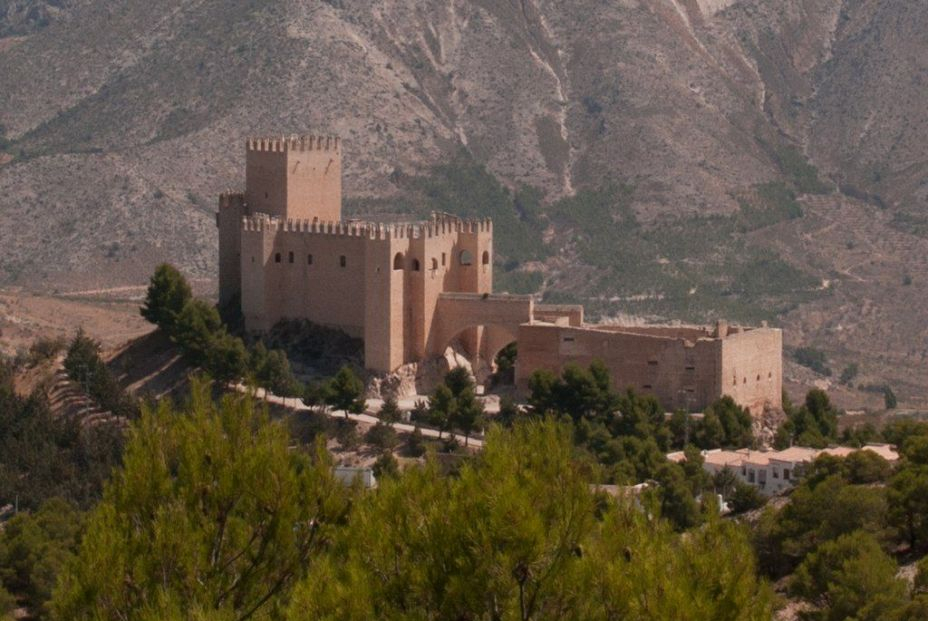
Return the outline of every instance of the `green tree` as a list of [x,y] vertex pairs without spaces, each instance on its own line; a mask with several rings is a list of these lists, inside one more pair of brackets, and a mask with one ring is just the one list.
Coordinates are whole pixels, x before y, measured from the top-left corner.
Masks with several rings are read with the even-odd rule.
[[798,568],[791,582],[791,592],[816,604],[820,608],[813,616],[824,621],[838,621],[851,618],[863,621],[880,621],[891,618],[908,604],[907,586],[903,580],[896,578],[897,568],[895,561],[884,552],[872,535],[861,531],[857,531],[842,536],[833,541],[826,542],[808,556]]
[[174,322],[172,338],[184,354],[185,358],[194,366],[207,368],[211,351],[216,337],[225,332],[217,308],[202,300],[196,299],[189,299]]
[[401,418],[401,412],[396,399],[392,396],[388,396],[385,400],[377,416],[383,421],[391,424],[399,422]]
[[417,458],[423,456],[426,452],[426,448],[425,441],[420,428],[416,424],[412,434],[410,434],[406,449],[407,454],[411,457]]
[[898,402],[897,398],[895,394],[889,386],[885,386],[883,391],[884,397],[884,405],[887,410],[892,410],[897,408]]
[[743,526],[714,518],[705,525],[682,536],[673,532],[665,522],[650,520],[637,509],[621,507],[607,515],[582,561],[583,567],[578,582],[589,590],[580,592],[574,613],[563,618],[602,621],[614,619],[633,619],[645,621],[662,621],[668,619],[686,619],[692,621],[767,621],[773,617],[773,596],[769,587],[758,580],[755,560]]
[[482,453],[462,465],[456,477],[445,478],[434,461],[381,480],[378,490],[358,498],[348,523],[326,554],[297,588],[288,612],[288,619],[523,619],[605,620],[619,618],[657,620],[678,617],[682,609],[690,620],[754,621],[772,617],[770,590],[757,580],[753,558],[742,527],[712,519],[704,528],[679,536],[662,520],[654,519],[624,500],[614,507],[598,505],[588,483],[588,465],[576,460],[570,427],[549,420],[520,423],[511,430],[491,428]]
[[388,477],[396,477],[399,473],[399,464],[392,452],[384,452],[377,459],[372,468],[375,476],[379,480]]
[[463,465],[457,478],[443,479],[434,463],[404,471],[400,478],[383,480],[377,492],[361,498],[341,541],[337,542],[330,557],[298,588],[290,613],[290,619],[319,618],[361,619],[380,618],[557,618],[557,611],[569,611],[564,598],[573,599],[570,572],[577,565],[582,544],[594,525],[592,497],[581,471],[571,459],[572,447],[568,430],[552,424],[518,425],[510,441],[500,431],[492,432],[477,461]]
[[177,319],[187,304],[192,298],[192,290],[183,275],[174,267],[168,264],[161,264],[156,269],[150,281],[145,301],[141,309],[141,315],[146,319],[169,333],[173,332]]
[[709,406],[704,414],[707,418],[710,414],[716,416],[722,431],[721,445],[726,447],[739,448],[749,447],[753,445],[752,417],[748,411],[740,407],[731,397],[726,395]]
[[455,398],[459,397],[468,389],[473,390],[475,384],[470,372],[464,367],[455,367],[448,372],[444,378],[444,383],[449,389]]
[[254,375],[255,380],[259,386],[278,396],[289,397],[301,395],[305,395],[305,391],[293,375],[287,354],[283,350],[277,349],[268,351],[262,342],[258,341],[251,353],[249,359],[249,365]]
[[694,498],[692,490],[687,481],[685,472],[680,465],[670,462],[665,462],[657,470],[654,477],[658,484],[658,494],[661,516],[667,519],[679,530],[685,530],[699,523],[700,519],[699,507]]
[[14,388],[12,371],[0,360],[0,505],[17,504],[23,510],[36,510],[48,499],[57,496],[82,507],[92,504],[100,495],[104,481],[120,458],[124,436],[118,422],[104,419],[93,425],[82,426],[76,418],[57,416],[52,413],[44,389],[39,388],[27,397],[20,397]]
[[329,382],[325,396],[326,404],[336,410],[343,410],[347,419],[349,414],[362,414],[365,410],[366,404],[363,398],[364,386],[360,378],[347,366],[343,366]]
[[92,513],[76,559],[62,575],[51,607],[59,619],[156,619],[182,609],[185,613],[220,611],[222,619],[249,619],[283,604],[291,584],[302,576],[313,554],[317,553],[347,509],[345,490],[332,476],[332,463],[320,443],[312,457],[290,449],[287,431],[279,424],[269,422],[266,413],[255,411],[249,398],[230,395],[214,404],[204,381],[195,381],[186,411],[176,413],[166,401],[153,410],[147,409],[133,428],[122,468],[116,471],[102,501]]
[[874,451],[863,449],[850,453],[844,460],[843,465],[846,479],[853,484],[872,484],[887,481],[892,471],[892,466],[888,461]]
[[302,399],[304,404],[308,407],[314,410],[320,410],[325,408],[330,399],[329,394],[329,385],[327,382],[315,381],[311,381],[305,386]]
[[83,515],[69,503],[60,499],[51,499],[44,502],[35,513],[20,513],[5,523],[0,542],[0,577],[5,587],[23,597],[24,603],[39,618],[45,618],[48,612],[46,607],[51,597],[56,578],[76,552]]
[[429,400],[428,413],[428,423],[439,430],[439,439],[441,439],[443,432],[450,429],[451,422],[455,414],[456,400],[450,388],[445,384],[440,384],[435,390]]
[[222,382],[231,382],[240,380],[247,372],[247,351],[241,338],[233,336],[223,331],[211,339],[206,359],[206,366],[213,379]]
[[911,548],[928,541],[928,466],[914,464],[905,466],[891,478],[887,491],[887,497],[890,510],[891,523],[897,527],[905,536]]
[[463,392],[456,397],[456,403],[452,413],[451,422],[452,427],[460,431],[465,437],[465,447],[468,446],[469,438],[471,433],[476,430],[482,429],[484,417],[484,406],[476,397],[472,388],[466,388]]
[[372,426],[365,435],[365,442],[376,447],[381,453],[390,452],[400,443],[396,432],[391,425],[386,424],[382,422],[379,422]]
[[732,513],[738,514],[758,509],[764,506],[767,501],[766,497],[753,485],[748,484],[736,479],[736,482],[728,500]]
[[789,503],[779,510],[767,510],[755,528],[755,542],[761,566],[766,573],[775,576],[787,575],[813,550],[821,544],[857,530],[863,530],[882,540],[886,539],[890,505],[883,490],[866,486],[851,485],[839,474],[832,474],[812,485],[809,480],[803,480],[792,493]]

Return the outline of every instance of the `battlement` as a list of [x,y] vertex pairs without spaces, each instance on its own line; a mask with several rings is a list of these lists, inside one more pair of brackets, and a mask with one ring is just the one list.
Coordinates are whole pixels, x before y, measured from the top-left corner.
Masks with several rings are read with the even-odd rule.
[[303,136],[275,137],[254,137],[246,139],[246,150],[261,152],[279,152],[294,151],[298,152],[315,151],[331,151],[338,152],[340,148],[340,138],[336,136],[326,136],[304,135]]
[[465,220],[460,218],[445,216],[435,216],[429,221],[412,223],[390,224],[361,221],[326,221],[299,219],[283,219],[265,214],[243,216],[242,227],[243,231],[272,232],[287,232],[362,237],[379,240],[431,238],[464,233],[492,233],[492,222],[489,218],[478,220]]
[[245,199],[244,193],[238,192],[233,192],[228,190],[220,194],[219,199],[219,204],[220,208],[225,208],[244,203]]

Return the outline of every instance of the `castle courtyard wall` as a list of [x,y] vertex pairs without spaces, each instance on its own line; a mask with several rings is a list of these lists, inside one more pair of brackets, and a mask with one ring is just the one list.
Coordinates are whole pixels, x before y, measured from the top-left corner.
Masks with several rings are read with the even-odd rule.
[[779,330],[730,328],[722,322],[713,329],[690,326],[592,326],[585,324],[581,305],[536,305],[529,296],[493,296],[493,226],[489,220],[471,221],[436,213],[429,221],[391,225],[341,220],[341,147],[337,137],[303,137],[248,140],[246,147],[246,192],[220,196],[218,219],[220,302],[226,304],[239,297],[246,330],[264,332],[283,319],[305,319],[364,339],[366,367],[383,373],[442,353],[452,341],[461,342],[471,355],[491,363],[499,348],[518,340],[517,381],[523,389],[532,371],[546,368],[558,374],[568,362],[586,366],[598,359],[607,365],[616,388],[629,388],[656,396],[667,409],[701,410],[725,393],[756,413],[766,404],[780,407],[782,380],[782,338]]
[[[589,326],[575,327],[542,323],[521,325],[518,334],[517,384],[524,390],[532,373],[540,368],[559,374],[570,363],[586,367],[595,360],[602,361],[609,370],[614,386],[620,390],[631,388],[638,392],[655,396],[667,410],[701,411],[724,394],[730,394],[739,404],[757,413],[768,403],[779,408],[781,396],[777,370],[780,364],[780,331],[770,329],[751,330],[721,338],[707,337],[708,332],[700,328],[661,327],[655,330],[624,331],[620,326]],[[749,371],[754,374],[750,384],[726,387],[723,380],[736,369],[744,375]],[[754,379],[762,372],[763,381]]]

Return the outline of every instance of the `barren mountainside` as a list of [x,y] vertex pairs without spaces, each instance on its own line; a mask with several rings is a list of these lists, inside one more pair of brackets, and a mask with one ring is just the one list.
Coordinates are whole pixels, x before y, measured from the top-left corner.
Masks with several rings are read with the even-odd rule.
[[0,253],[0,283],[61,290],[139,284],[159,260],[170,259],[198,279],[216,277],[215,194],[242,185],[244,137],[257,133],[336,132],[345,139],[345,188],[352,211],[424,212],[433,207],[478,211],[508,223],[496,232],[524,239],[531,252],[500,242],[500,286],[542,291],[548,300],[584,300],[597,315],[706,320],[719,314],[787,327],[787,345],[810,344],[828,353],[836,376],[847,363],[860,362],[862,382],[891,382],[904,401],[922,392],[928,345],[923,304],[928,287],[928,109],[928,3],[857,0],[196,0],[183,1],[0,0]]

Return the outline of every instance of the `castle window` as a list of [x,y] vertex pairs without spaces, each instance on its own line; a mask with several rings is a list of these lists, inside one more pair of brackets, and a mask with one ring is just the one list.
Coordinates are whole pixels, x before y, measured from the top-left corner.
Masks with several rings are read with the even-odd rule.
[[482,255],[482,264],[485,265],[489,265],[490,261],[490,256],[488,251],[484,251]]
[[648,366],[656,366],[658,365],[658,361],[656,360],[650,360],[647,362]]
[[473,257],[471,253],[467,250],[462,250],[459,256],[460,265],[469,266],[473,264]]
[[288,253],[288,262],[292,264],[293,264],[295,259],[293,250]]
[[275,263],[280,263],[281,261],[281,255],[280,253],[276,253],[275,256]]
[[412,271],[418,272],[421,269],[419,260],[414,258],[412,261]]
[[254,263],[255,263],[255,258],[253,255],[251,258],[251,262]]
[[268,199],[268,194],[269,193],[265,192],[265,199]]
[[759,373],[756,378],[756,381],[761,381],[761,376]]
[[339,263],[340,267],[346,267],[347,264],[347,260],[345,255],[341,255],[339,259]]
[[652,385],[648,384],[644,384],[646,385],[643,385],[643,389],[647,390],[651,390],[652,389]]
[[404,258],[402,253],[398,252],[395,256],[393,262],[393,270],[402,270],[403,268]]
[[307,263],[308,265],[312,265],[313,263],[313,256],[312,254],[308,254],[307,257]]
[[695,371],[695,366],[689,365],[685,367],[686,372],[687,371]]
[[437,259],[433,258],[432,257],[431,263],[432,269],[433,271],[438,269],[438,263]]
[[446,253],[444,252],[442,252],[441,257],[441,264],[443,267],[446,266]]

